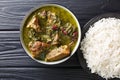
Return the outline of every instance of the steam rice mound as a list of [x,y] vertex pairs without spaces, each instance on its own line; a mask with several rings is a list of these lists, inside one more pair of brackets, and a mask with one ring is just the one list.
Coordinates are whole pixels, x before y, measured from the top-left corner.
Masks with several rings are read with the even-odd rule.
[[99,75],[104,78],[108,79],[109,78],[120,78],[120,19],[114,18],[104,18],[100,20],[93,24],[86,33],[84,38],[81,43],[81,49],[83,53],[85,60],[86,58],[87,65],[91,71],[91,73],[95,73]]

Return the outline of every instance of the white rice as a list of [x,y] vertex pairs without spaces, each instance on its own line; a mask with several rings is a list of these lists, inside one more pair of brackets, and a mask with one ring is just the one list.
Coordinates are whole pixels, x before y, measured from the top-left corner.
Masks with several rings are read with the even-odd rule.
[[112,18],[104,18],[100,20],[95,23],[90,27],[88,31],[85,35],[85,38],[82,40],[81,45],[81,49],[83,53],[84,57],[86,60],[87,64],[91,71],[91,73],[96,73],[104,78],[108,79],[109,78],[116,78],[114,77],[120,78],[120,19]]

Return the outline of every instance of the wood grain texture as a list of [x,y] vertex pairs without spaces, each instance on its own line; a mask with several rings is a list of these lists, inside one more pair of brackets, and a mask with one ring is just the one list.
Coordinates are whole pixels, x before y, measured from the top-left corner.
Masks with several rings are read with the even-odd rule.
[[92,77],[83,71],[84,70],[79,69],[75,69],[69,68],[70,69],[55,68],[50,69],[48,68],[0,68],[0,78],[1,78],[0,80],[92,80]]
[[[91,75],[82,70],[83,69],[77,68],[0,68],[0,80],[104,80],[106,79],[99,78],[95,78]],[[112,80],[120,80],[120,79],[109,79]]]
[[[2,0],[0,2],[0,30],[19,30],[21,23],[23,19],[28,12],[35,7],[39,6],[43,4],[48,4],[50,3],[63,5],[64,6],[71,10],[76,16],[78,19],[82,27],[89,19],[90,19],[95,16],[104,12],[104,10],[102,8],[104,4],[105,1],[97,0],[73,0],[75,1],[67,0],[57,0],[59,1],[53,0],[6,0],[2,1]],[[96,4],[93,4],[94,3]]]
[[[11,67],[11,66],[15,67],[19,66],[17,67],[28,67],[26,66],[31,67],[39,67],[37,66],[42,67],[50,67],[45,65],[43,65],[38,63],[32,60],[26,53],[23,49],[21,44],[20,42],[19,35],[19,31],[0,31],[0,67],[7,67],[5,66],[9,67],[7,66]],[[74,56],[71,57],[73,58],[71,58],[66,62],[59,65],[54,66],[50,66],[51,67],[64,67],[62,66],[67,67],[71,67],[75,66],[73,67],[77,66],[75,67],[81,66],[78,64],[77,57],[75,54]]]

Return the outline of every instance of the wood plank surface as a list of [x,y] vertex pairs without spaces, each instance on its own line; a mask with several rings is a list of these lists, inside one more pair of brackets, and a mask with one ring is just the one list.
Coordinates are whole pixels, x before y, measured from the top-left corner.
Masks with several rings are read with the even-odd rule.
[[[0,68],[0,80],[107,80],[100,77],[95,77],[90,74],[86,73],[85,71],[79,68]],[[108,79],[111,80],[120,80],[120,79],[116,79],[117,78],[113,79]]]
[[[96,77],[96,78],[90,74],[87,73],[83,70],[79,68],[0,68],[0,80],[106,80],[101,78],[102,77]],[[120,79],[108,79],[111,80],[120,80]]]
[[[104,12],[104,10],[102,8],[104,4],[105,1],[97,0],[73,0],[75,1],[67,0],[56,0],[58,1],[54,0],[1,0],[0,3],[0,30],[19,30],[21,23],[23,19],[28,12],[35,7],[39,6],[43,4],[50,3],[63,5],[64,6],[71,10],[76,16],[78,19],[81,25],[81,27],[90,19],[95,16]],[[96,4],[93,4],[94,3]]]
[[120,13],[120,4],[119,6],[120,1],[118,0],[89,0],[91,1],[87,0],[73,0],[75,1],[67,0],[57,0],[59,1],[53,0],[1,0],[0,3],[0,30],[19,30],[21,23],[26,14],[28,14],[29,11],[35,7],[45,4],[49,4],[50,3],[55,4],[59,4],[64,6],[69,9],[75,14],[79,21],[81,25],[81,27],[90,19],[97,15],[104,14],[102,13],[115,12]]
[[47,68],[0,68],[0,78],[1,78],[0,80],[93,80],[93,78],[82,70],[80,69],[76,69],[68,68],[70,69],[66,68],[68,69],[56,68],[51,68],[53,69],[49,68],[51,69]]

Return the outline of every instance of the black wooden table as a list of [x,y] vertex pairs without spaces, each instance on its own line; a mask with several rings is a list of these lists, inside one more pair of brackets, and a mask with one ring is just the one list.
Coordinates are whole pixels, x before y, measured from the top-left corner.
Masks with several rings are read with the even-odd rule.
[[[20,32],[19,30],[20,26],[21,23],[26,14],[34,7],[38,6],[42,4],[50,3],[59,4],[64,6],[71,10],[75,15],[78,19],[81,25],[81,29],[85,23],[92,18],[97,15],[110,12],[120,13],[120,0],[0,0],[0,80],[105,80],[101,78],[97,79],[96,79],[91,75],[86,72],[81,67],[78,58],[77,53],[70,58],[70,59],[63,63],[58,65],[50,66],[45,65],[38,63],[34,61],[26,54],[21,45],[19,36]],[[111,79],[114,80],[119,80],[117,79]]]

